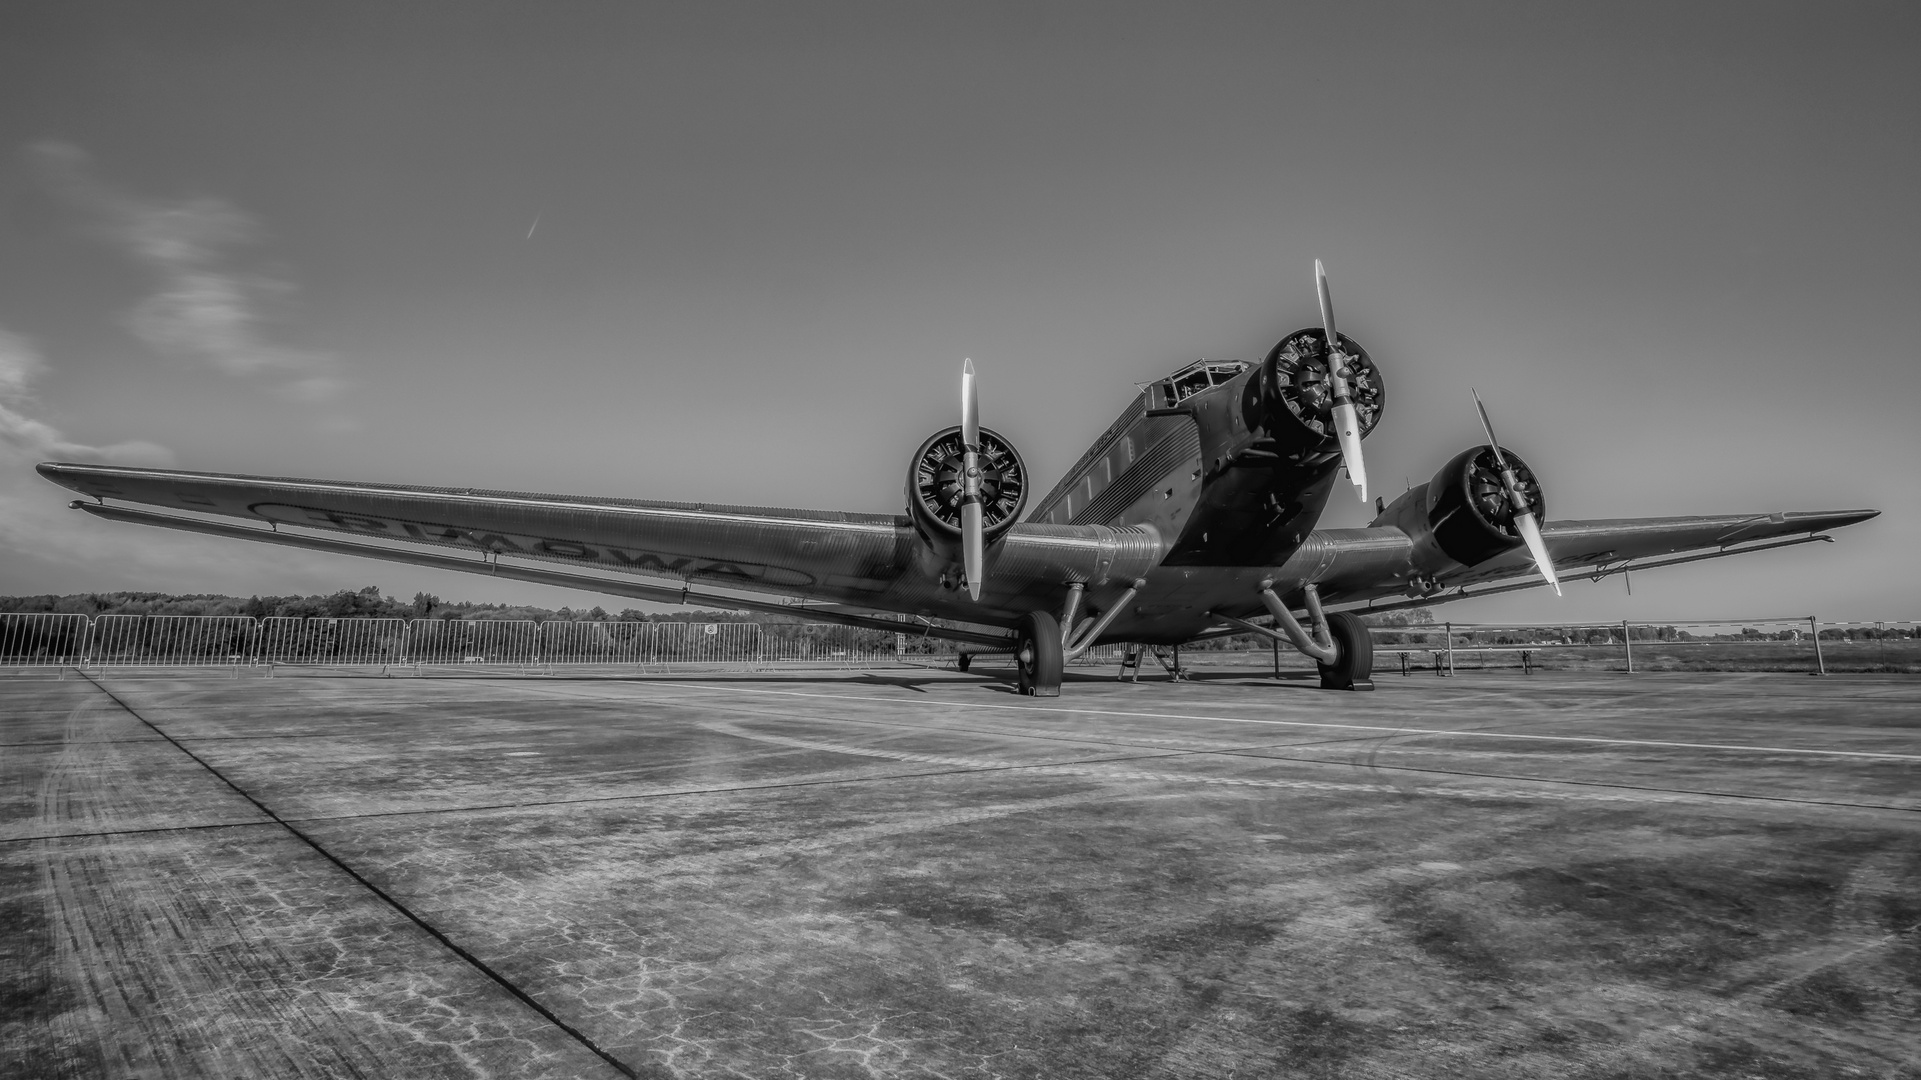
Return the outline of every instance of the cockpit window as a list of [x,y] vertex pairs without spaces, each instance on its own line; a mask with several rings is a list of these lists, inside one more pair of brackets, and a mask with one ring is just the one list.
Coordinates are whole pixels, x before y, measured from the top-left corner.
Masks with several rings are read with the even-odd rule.
[[1227,382],[1246,371],[1252,365],[1245,361],[1214,361],[1200,360],[1174,373],[1162,385],[1168,404],[1172,405],[1213,387]]

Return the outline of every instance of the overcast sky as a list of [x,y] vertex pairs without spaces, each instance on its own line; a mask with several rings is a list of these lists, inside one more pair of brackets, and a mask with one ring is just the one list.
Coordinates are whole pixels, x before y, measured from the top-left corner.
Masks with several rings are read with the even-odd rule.
[[[85,519],[30,466],[46,458],[174,464],[189,469],[898,512],[909,454],[953,415],[961,357],[981,371],[983,421],[1015,440],[1044,490],[1146,381],[1196,358],[1258,358],[1285,332],[1317,322],[1311,264],[1327,261],[1342,322],[1384,370],[1388,411],[1366,448],[1373,486],[1391,497],[1479,438],[1468,385],[1479,387],[1504,438],[1545,478],[1550,518],[1878,507],[1885,516],[1812,546],[1642,575],[1629,598],[1616,581],[1449,607],[1456,619],[1820,615],[1921,619],[1921,435],[1921,8],[1913,4],[871,4],[167,4],[8,3],[0,26],[0,594],[136,588],[266,595],[378,584],[391,593],[581,605],[597,598],[470,577],[181,536]],[[1326,524],[1359,525],[1369,516],[1343,485]]]

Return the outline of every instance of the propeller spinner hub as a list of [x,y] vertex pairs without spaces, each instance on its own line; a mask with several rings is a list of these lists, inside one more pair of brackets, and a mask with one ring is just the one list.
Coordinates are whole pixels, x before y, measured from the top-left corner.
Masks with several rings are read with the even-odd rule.
[[[1516,520],[1521,512],[1532,513],[1537,520],[1545,520],[1545,504],[1541,485],[1530,467],[1510,450],[1504,451],[1503,460],[1497,460],[1493,447],[1488,445],[1472,458],[1467,468],[1467,490],[1474,509],[1490,525],[1517,539],[1523,536]],[[1513,493],[1511,497],[1503,476],[1503,464],[1512,471]]]

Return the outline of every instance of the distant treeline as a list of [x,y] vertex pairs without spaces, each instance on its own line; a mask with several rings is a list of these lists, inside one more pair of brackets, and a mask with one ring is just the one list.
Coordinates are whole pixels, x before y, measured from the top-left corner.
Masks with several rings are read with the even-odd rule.
[[[0,597],[0,613],[52,613],[96,615],[169,615],[328,618],[383,618],[461,620],[605,621],[784,624],[809,621],[797,610],[796,615],[700,610],[648,613],[629,608],[613,613],[598,605],[587,610],[448,601],[421,591],[409,601],[383,595],[378,585],[341,591],[326,595],[237,597],[215,594],[178,595],[155,592],[122,592]],[[1365,619],[1373,625],[1420,626],[1434,623],[1431,613],[1419,608]],[[1241,635],[1199,645],[1203,648],[1247,647]]]
[[462,620],[534,620],[682,622],[777,622],[802,620],[780,616],[750,616],[743,613],[689,610],[654,615],[629,608],[613,614],[599,605],[587,610],[448,601],[421,591],[409,601],[383,595],[378,585],[356,590],[342,590],[328,595],[236,597],[216,594],[177,595],[155,592],[122,592],[24,596],[0,596],[0,613],[54,613],[96,615],[173,615],[332,618],[384,618]]
[[[426,592],[416,593],[411,602],[383,595],[378,585],[356,590],[342,590],[328,595],[235,597],[215,594],[176,595],[154,592],[124,592],[26,596],[0,596],[0,613],[68,613],[88,615],[175,615],[318,618],[385,618],[453,620],[609,621],[691,623],[739,622],[772,625],[808,622],[803,615],[697,610],[648,613],[629,608],[612,614],[600,605],[587,610],[447,601]],[[1431,612],[1419,608],[1365,618],[1372,625],[1418,627],[1434,624]],[[1188,647],[1203,650],[1238,650],[1269,647],[1265,639],[1251,635],[1235,635],[1194,643]],[[915,624],[907,623],[902,630],[913,634]],[[1387,641],[1399,641],[1398,635],[1388,635]]]

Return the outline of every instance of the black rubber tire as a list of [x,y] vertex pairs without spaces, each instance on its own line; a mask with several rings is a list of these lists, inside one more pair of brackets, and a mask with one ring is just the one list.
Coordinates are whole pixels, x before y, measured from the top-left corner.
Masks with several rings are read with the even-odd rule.
[[1373,690],[1371,679],[1373,656],[1373,643],[1367,627],[1358,616],[1350,613],[1336,613],[1327,616],[1328,628],[1336,647],[1337,657],[1333,665],[1318,664],[1322,688],[1340,690]]
[[1059,695],[1064,665],[1060,629],[1057,619],[1048,612],[1036,611],[1024,616],[1019,628],[1019,642],[1016,649],[1017,685],[1023,696],[1054,697]]
[[971,654],[963,653],[958,654],[956,662],[958,671],[965,673],[968,671],[971,665]]

